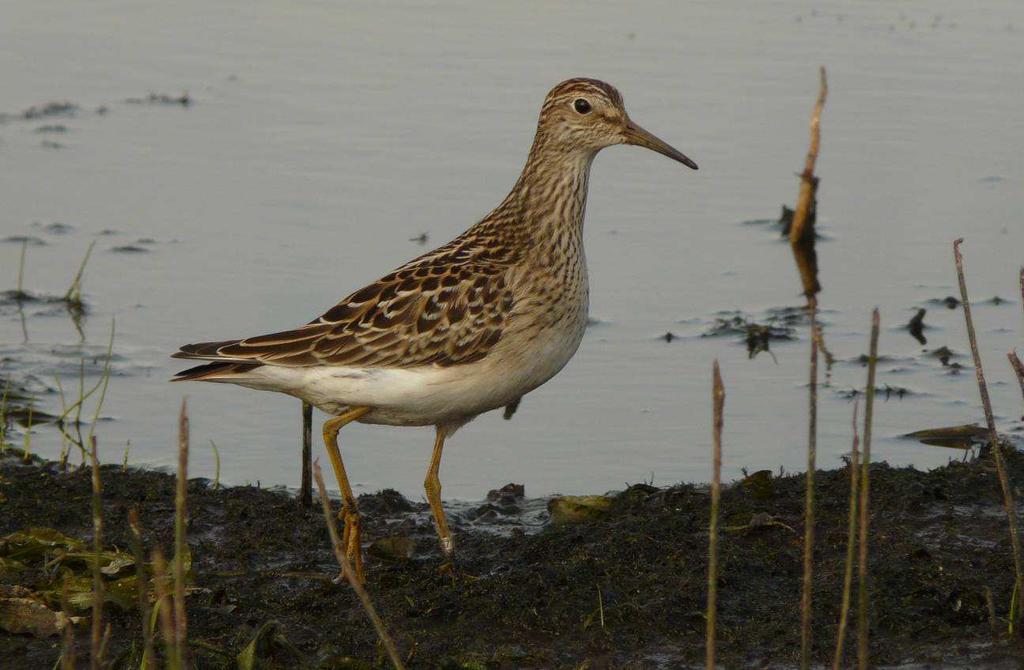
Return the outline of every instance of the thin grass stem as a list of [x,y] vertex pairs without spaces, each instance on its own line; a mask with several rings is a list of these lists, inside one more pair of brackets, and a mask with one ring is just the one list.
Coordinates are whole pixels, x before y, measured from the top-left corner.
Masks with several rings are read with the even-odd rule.
[[[999,481],[1002,491],[1004,508],[1007,516],[1014,562],[1015,579],[1014,586],[1015,592],[1019,593],[1024,580],[1024,568],[1022,558],[1016,507],[1008,477],[1001,444],[996,427],[976,337],[963,267],[963,259],[960,250],[961,238],[953,242],[954,257],[967,331],[975,368],[977,384],[983,407]],[[1010,628],[1016,628],[1019,620],[1019,612],[1013,611],[1010,616]]]
[[64,297],[64,301],[71,304],[81,304],[81,283],[85,268],[89,260],[96,242],[93,240],[89,245],[77,273],[76,274]]
[[129,521],[131,546],[136,566],[136,575],[138,591],[138,603],[142,626],[143,644],[143,655],[140,670],[155,670],[156,666],[154,657],[152,637],[149,625],[151,615],[147,582],[141,526],[137,508],[132,508],[129,512]]
[[90,670],[97,670],[102,667],[102,654],[101,645],[104,593],[104,587],[100,563],[102,548],[103,527],[102,510],[102,485],[100,475],[97,444],[95,436],[91,439],[92,489],[93,545],[94,552],[92,567],[93,587],[90,658]]
[[16,290],[18,303],[24,299],[25,295],[23,288],[23,282],[27,248],[28,244],[28,239],[24,239],[22,242],[22,246],[20,254],[19,265],[17,279],[17,286]]
[[851,591],[856,548],[857,509],[859,462],[859,436],[857,424],[859,404],[859,398],[854,404],[852,422],[853,439],[849,464],[850,476],[850,491],[848,505],[848,525],[847,546],[840,617],[837,634],[837,640],[833,663],[833,670],[840,670],[842,663],[851,596]]
[[185,558],[188,552],[186,541],[187,517],[187,482],[190,432],[187,408],[187,401],[183,398],[179,416],[179,433],[178,466],[175,501],[175,548],[174,571],[174,606],[176,655],[182,665],[187,666],[188,662],[186,645],[187,637],[187,620],[185,595]]
[[153,579],[157,597],[155,607],[158,614],[160,630],[167,662],[167,670],[181,670],[182,666],[181,660],[177,653],[178,649],[175,643],[176,639],[173,611],[173,596],[168,591],[167,564],[162,552],[157,548],[152,552]]
[[335,556],[345,578],[356,594],[373,626],[395,670],[404,670],[404,665],[399,655],[394,643],[376,610],[369,595],[356,576],[354,570],[345,553],[335,525],[321,471],[318,463],[313,463],[313,473],[318,489],[322,510]]
[[112,351],[115,334],[115,322],[113,318],[111,321],[111,327],[102,380],[102,385],[99,397],[95,408],[93,420],[91,424],[88,436],[90,441],[92,440],[104,401],[111,373]]
[[858,637],[857,660],[859,670],[867,670],[869,658],[869,568],[868,564],[869,550],[869,501],[871,446],[876,373],[878,353],[878,342],[880,330],[880,312],[875,308],[872,313],[872,317],[869,350],[865,409],[859,498],[858,503],[859,526],[858,569]]

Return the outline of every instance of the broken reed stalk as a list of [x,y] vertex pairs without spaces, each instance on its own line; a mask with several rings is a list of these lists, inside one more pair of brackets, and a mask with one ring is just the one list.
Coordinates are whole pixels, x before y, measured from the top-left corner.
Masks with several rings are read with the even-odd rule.
[[95,245],[95,239],[89,245],[76,275],[75,276],[64,297],[64,302],[75,305],[81,305],[81,282],[84,271]]
[[1024,396],[1024,364],[1017,355],[1015,350],[1011,350],[1007,355],[1009,361],[1015,373],[1021,388],[1022,396]]
[[[1024,570],[1022,559],[1016,507],[1009,481],[1001,445],[997,431],[977,343],[963,268],[963,259],[959,248],[964,239],[960,238],[953,242],[954,257],[967,331],[974,363],[977,383],[983,407],[999,482],[1002,490],[1004,507],[1007,517],[1014,563],[1015,577],[1015,593],[1021,593],[1021,588],[1024,584]],[[1019,609],[1015,612],[1011,610],[1010,621],[1010,629],[1018,629]]]
[[312,508],[312,405],[302,401],[302,449],[300,499],[300,504],[306,508]]
[[156,604],[167,663],[168,670],[181,670],[182,665],[177,646],[175,628],[173,617],[173,599],[167,588],[167,568],[166,561],[161,551],[157,548],[152,552],[153,579],[157,597]]
[[27,423],[23,441],[23,461],[27,463],[31,460],[31,435],[33,420],[33,408],[30,404],[27,411]]
[[858,553],[858,640],[857,657],[859,670],[867,670],[869,633],[868,622],[869,594],[868,583],[869,572],[868,567],[869,545],[868,539],[869,517],[869,496],[871,449],[875,385],[880,327],[880,316],[877,306],[872,313],[869,349],[863,440],[861,454],[861,468],[858,507],[859,524]]
[[189,446],[189,421],[187,411],[187,401],[183,398],[179,416],[179,433],[178,466],[175,501],[175,531],[174,584],[174,611],[176,656],[182,665],[188,665],[186,642],[187,638],[187,621],[185,597],[185,557],[188,551],[186,541],[187,517],[187,477]]
[[[1007,355],[1020,385],[1022,394],[1024,397],[1024,365],[1017,355],[1015,350],[1011,350]],[[1019,280],[1022,303],[1022,307],[1024,307],[1024,266],[1020,268]]]
[[724,418],[725,391],[720,372],[717,358],[713,364],[713,471],[711,487],[711,515],[709,529],[709,550],[707,588],[706,670],[714,670],[716,665],[717,584],[718,580],[718,536],[721,470],[722,457],[721,453],[722,433]]
[[[828,88],[825,68],[821,66],[819,94],[810,121],[810,143],[804,169],[800,176],[800,188],[789,233],[789,238],[805,294],[810,302],[821,288],[817,278],[818,269],[815,248],[815,235],[813,230],[816,217],[816,191],[819,181],[814,172],[820,146],[820,118],[827,96]],[[820,340],[817,332],[812,329],[812,337]]]
[[143,646],[144,650],[140,670],[155,670],[155,665],[152,638],[150,632],[149,623],[151,614],[149,600],[141,527],[137,508],[132,508],[129,512],[128,518],[129,522],[131,546],[136,566],[136,575],[138,591],[138,604],[142,624]]
[[313,463],[313,472],[317,487],[323,513],[335,556],[345,578],[356,594],[362,605],[388,655],[393,667],[397,670],[404,670],[404,666],[393,641],[372,602],[369,595],[356,576],[343,548],[335,526],[319,463]]
[[90,670],[98,670],[102,665],[101,642],[104,593],[104,587],[100,563],[102,548],[103,521],[102,516],[102,485],[100,477],[97,444],[95,437],[91,438],[91,460],[92,472],[91,476],[92,490],[93,546],[94,552],[92,564],[92,575],[93,581],[90,659]]
[[815,247],[814,221],[816,217],[816,190],[819,182],[814,172],[820,146],[820,119],[827,96],[828,89],[825,67],[819,69],[820,82],[819,92],[810,121],[810,142],[801,179],[800,188],[789,233],[790,243],[807,301],[811,336],[808,432],[808,467],[806,475],[806,493],[804,531],[803,576],[801,594],[801,637],[800,668],[805,670],[810,666],[813,569],[814,520],[814,485],[816,462],[817,386],[819,344],[824,342],[817,323],[817,294],[821,288],[817,277],[818,271]]
[[836,646],[833,663],[833,670],[840,670],[842,662],[847,626],[851,595],[852,579],[856,548],[857,508],[859,460],[859,435],[857,426],[859,399],[854,402],[852,422],[853,437],[849,464],[850,474],[850,489],[848,507],[848,525],[847,546],[841,609]]
[[220,488],[220,477],[221,465],[219,451],[214,441],[211,438],[210,443],[212,452],[214,459],[215,468],[214,485],[215,490]]

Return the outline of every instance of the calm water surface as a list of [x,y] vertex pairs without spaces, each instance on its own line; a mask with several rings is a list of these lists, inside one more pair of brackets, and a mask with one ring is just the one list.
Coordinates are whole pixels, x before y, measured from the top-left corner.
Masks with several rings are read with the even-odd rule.
[[[410,239],[427,232],[430,247],[457,235],[500,201],[519,173],[545,91],[565,77],[584,75],[607,79],[622,90],[633,118],[698,161],[697,174],[638,148],[610,148],[594,164],[586,230],[594,323],[569,367],[528,397],[511,423],[492,412],[467,426],[449,443],[442,471],[446,497],[474,498],[507,481],[524,482],[530,495],[602,491],[653,477],[656,484],[709,478],[711,360],[719,357],[728,389],[725,470],[802,467],[805,457],[807,329],[750,361],[740,337],[700,337],[724,311],[763,320],[770,309],[801,303],[790,251],[767,220],[795,197],[819,63],[828,66],[831,85],[819,169],[823,320],[837,363],[822,396],[819,464],[835,467],[850,445],[848,390],[862,385],[870,308],[879,305],[884,323],[879,384],[910,391],[878,403],[875,454],[891,463],[933,466],[959,454],[899,438],[909,430],[981,420],[960,311],[929,303],[956,293],[950,241],[962,235],[983,353],[1001,429],[1018,430],[1021,400],[1004,353],[1024,343],[1016,270],[1024,261],[1024,87],[1024,6],[1018,2],[716,3],[522,3],[499,11],[468,3],[389,3],[255,2],[224,9],[190,1],[158,6],[103,0],[99,2],[8,2],[0,26],[0,112],[15,116],[32,105],[67,100],[81,106],[77,115],[0,123],[0,237],[32,235],[46,244],[28,247],[27,289],[62,295],[89,241],[98,241],[85,278],[85,343],[59,308],[26,305],[27,343],[12,305],[0,309],[0,357],[6,373],[44,390],[77,385],[78,358],[88,356],[91,381],[116,316],[115,371],[98,431],[104,460],[118,461],[130,439],[130,462],[164,467],[174,460],[176,410],[183,393],[191,400],[195,475],[213,475],[212,439],[219,446],[224,480],[293,486],[299,482],[299,401],[227,386],[166,384],[181,364],[166,357],[184,342],[262,334],[304,323],[346,294],[425,250]],[[432,430],[355,426],[342,433],[346,463],[361,492],[389,486],[418,497],[432,442]],[[0,289],[14,288],[20,243],[0,244]],[[922,347],[901,328],[919,307],[927,307],[928,344]],[[925,351],[949,346],[968,368],[956,376]],[[126,99],[185,92],[193,105],[131,104]],[[35,430],[34,448],[50,457],[59,451],[55,430]],[[47,393],[43,408],[60,409],[56,393]],[[74,227],[63,235],[46,227],[56,221]],[[59,123],[65,132],[38,132]]]

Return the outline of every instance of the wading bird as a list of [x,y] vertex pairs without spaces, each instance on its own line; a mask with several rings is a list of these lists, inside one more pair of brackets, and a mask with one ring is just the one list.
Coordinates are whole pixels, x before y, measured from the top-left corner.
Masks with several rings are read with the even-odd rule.
[[591,162],[602,148],[623,143],[646,147],[697,170],[695,162],[630,120],[617,89],[595,79],[577,78],[558,83],[546,96],[526,164],[508,196],[488,215],[452,241],[409,262],[349,296],[311,322],[296,329],[244,339],[184,345],[173,357],[210,361],[179,373],[174,379],[229,383],[296,396],[332,416],[323,425],[323,439],[343,497],[344,547],[362,580],[359,513],[337,443],[339,429],[351,422],[405,426],[435,426],[436,438],[424,485],[444,555],[450,559],[454,546],[440,499],[439,466],[445,439],[481,413],[516,404],[522,396],[554,377],[576,352],[587,324],[588,284],[582,233]]

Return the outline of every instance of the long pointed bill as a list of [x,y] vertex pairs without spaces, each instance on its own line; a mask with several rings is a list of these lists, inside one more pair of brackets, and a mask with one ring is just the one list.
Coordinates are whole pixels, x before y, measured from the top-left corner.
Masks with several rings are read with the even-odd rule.
[[633,122],[629,120],[624,135],[624,143],[648,148],[683,164],[695,170],[699,169],[697,164],[689,158],[665,142]]

